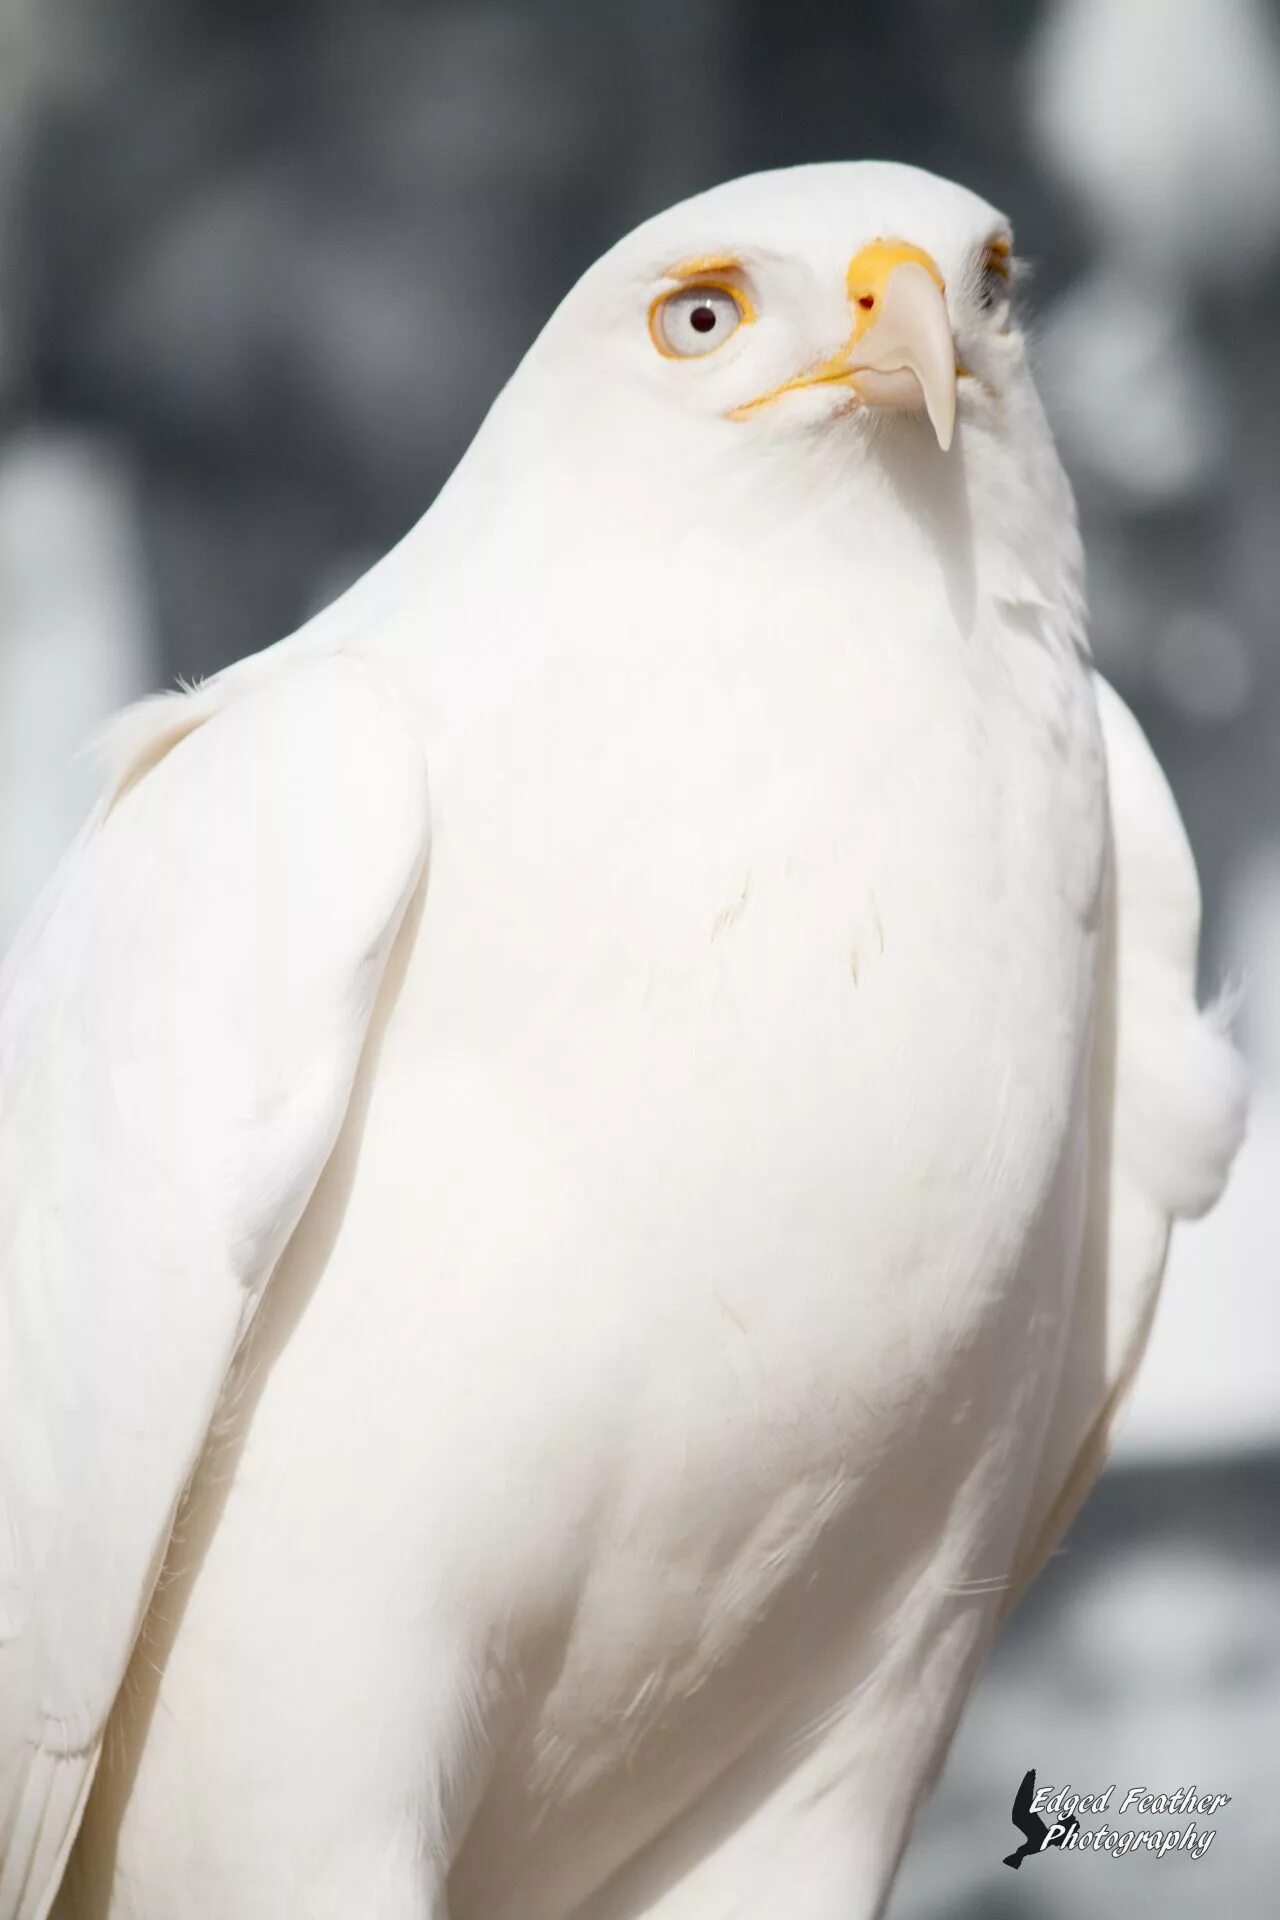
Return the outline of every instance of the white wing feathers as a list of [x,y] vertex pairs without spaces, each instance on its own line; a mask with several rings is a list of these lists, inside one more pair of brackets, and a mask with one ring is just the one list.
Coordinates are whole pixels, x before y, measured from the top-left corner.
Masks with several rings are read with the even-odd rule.
[[64,861],[0,981],[0,1920],[38,1920],[51,1900],[90,1782],[102,1731],[163,1557],[176,1505],[203,1444],[231,1358],[338,1135],[388,953],[425,863],[429,820],[424,753],[393,699],[359,663],[338,654],[291,659],[267,675],[231,673],[188,699],[148,704],[132,733],[118,785]]
[[1080,1278],[1062,1374],[1008,1602],[1009,1606],[1060,1540],[1105,1463],[1112,1423],[1141,1362],[1154,1316],[1172,1223],[1205,1211],[1218,1198],[1244,1130],[1245,1072],[1216,1012],[1198,1009],[1195,988],[1201,902],[1194,862],[1172,794],[1140,727],[1118,695],[1101,678],[1094,678],[1107,755],[1113,858],[1110,945],[1103,958],[1095,1034],[1090,1117],[1090,1194]]

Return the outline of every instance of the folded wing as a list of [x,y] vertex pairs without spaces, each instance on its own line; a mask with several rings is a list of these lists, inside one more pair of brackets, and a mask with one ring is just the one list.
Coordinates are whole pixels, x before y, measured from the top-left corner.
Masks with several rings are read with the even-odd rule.
[[1010,1606],[1063,1536],[1105,1463],[1113,1421],[1136,1374],[1151,1330],[1173,1221],[1202,1212],[1217,1199],[1243,1133],[1245,1100],[1243,1067],[1217,1014],[1198,1008],[1195,983],[1201,906],[1194,862],[1173,797],[1139,725],[1115,692],[1099,678],[1095,685],[1106,746],[1113,854],[1109,938],[1104,956],[1092,1071],[1089,1202],[1081,1271],[1063,1371],[1008,1601]]
[[0,977],[0,1920],[40,1920],[53,1897],[91,1781],[102,1733],[163,1559],[176,1507],[201,1449],[232,1357],[337,1138],[390,949],[424,868],[430,824],[423,750],[396,701],[359,662],[334,654],[298,658],[267,673],[236,670],[193,695],[150,703],[127,728],[120,779],[65,860]]

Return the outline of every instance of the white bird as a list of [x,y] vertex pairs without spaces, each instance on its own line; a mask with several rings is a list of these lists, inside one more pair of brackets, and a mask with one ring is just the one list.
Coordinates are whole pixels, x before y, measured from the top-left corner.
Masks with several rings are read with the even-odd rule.
[[1059,1537],[1093,1478],[1150,1325],[1171,1220],[1216,1196],[1241,1125],[1237,1057],[1194,999],[1197,881],[1173,801],[1136,724],[1088,663],[1072,502],[1034,391],[1011,297],[1008,226],[972,193],[909,168],[872,164],[812,167],[731,183],[647,222],[589,271],[549,322],[426,519],[365,581],[291,640],[119,723],[105,796],[9,960],[0,1023],[0,1462],[0,1917],[45,1916],[80,1828],[58,1920],[763,1920],[879,1914],[910,1827],[1003,1610]]

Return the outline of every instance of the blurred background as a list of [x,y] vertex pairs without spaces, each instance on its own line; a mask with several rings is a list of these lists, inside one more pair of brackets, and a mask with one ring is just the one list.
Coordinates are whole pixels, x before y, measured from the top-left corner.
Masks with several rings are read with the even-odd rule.
[[[0,947],[82,815],[94,786],[83,743],[122,700],[270,643],[331,598],[421,515],[552,305],[599,252],[646,214],[727,176],[804,159],[903,158],[961,178],[1009,212],[1035,272],[1029,299],[1041,383],[1079,496],[1089,550],[1096,655],[1148,728],[1183,807],[1204,877],[1206,990],[1244,985],[1240,1032],[1257,1080],[1252,1132],[1224,1207],[1177,1241],[1152,1355],[1109,1475],[999,1646],[907,1859],[893,1920],[1253,1916],[1276,1911],[1280,1838],[1280,1294],[1273,1199],[1280,1177],[1280,0],[644,0],[452,0],[0,0]],[[1027,1766],[1046,1784],[1231,1793],[1205,1859],[1044,1855],[1009,1873],[1011,1798]]]

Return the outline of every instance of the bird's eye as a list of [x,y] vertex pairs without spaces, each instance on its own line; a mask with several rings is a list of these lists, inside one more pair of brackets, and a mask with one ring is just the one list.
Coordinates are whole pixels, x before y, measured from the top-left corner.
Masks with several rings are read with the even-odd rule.
[[728,287],[708,286],[690,286],[668,295],[657,303],[653,311],[651,329],[658,350],[675,357],[695,357],[705,355],[721,345],[736,331],[743,318],[743,306],[737,295]]
[[1011,249],[1009,240],[1004,235],[996,235],[984,248],[980,262],[978,280],[978,301],[984,311],[994,311],[1005,305],[1010,298],[1012,274]]

